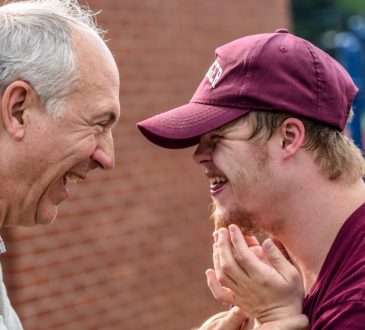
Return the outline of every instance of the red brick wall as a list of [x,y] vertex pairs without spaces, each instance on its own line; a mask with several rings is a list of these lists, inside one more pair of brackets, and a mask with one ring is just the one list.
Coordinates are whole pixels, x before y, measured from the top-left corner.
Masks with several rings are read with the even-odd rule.
[[92,329],[127,330],[142,329],[159,330],[190,329],[221,308],[211,297],[205,283],[204,270],[210,266],[211,236],[212,225],[209,220],[209,201],[207,181],[191,159],[193,149],[180,151],[162,150],[145,141],[137,131],[135,125],[137,121],[188,101],[213,60],[214,50],[217,46],[246,34],[272,31],[276,28],[290,25],[288,0],[198,0],[88,0],[92,9],[102,10],[97,20],[108,32],[110,46],[120,67],[122,118],[115,130],[116,168],[113,172],[95,173],[88,182],[72,187],[72,198],[61,206],[58,221],[46,227],[22,228],[2,231],[9,251],[1,258],[5,273],[5,279],[11,299],[27,330],[60,329],[74,330]]

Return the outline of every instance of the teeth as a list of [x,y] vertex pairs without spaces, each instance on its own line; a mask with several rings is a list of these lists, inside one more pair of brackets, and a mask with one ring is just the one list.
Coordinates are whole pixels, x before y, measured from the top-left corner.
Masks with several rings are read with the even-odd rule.
[[210,178],[209,182],[210,180],[210,185],[215,185],[219,183],[223,183],[227,182],[227,178],[223,177],[217,176],[218,177]]
[[82,179],[83,178],[76,174],[75,173],[67,172],[65,176],[68,182],[75,184],[79,183]]

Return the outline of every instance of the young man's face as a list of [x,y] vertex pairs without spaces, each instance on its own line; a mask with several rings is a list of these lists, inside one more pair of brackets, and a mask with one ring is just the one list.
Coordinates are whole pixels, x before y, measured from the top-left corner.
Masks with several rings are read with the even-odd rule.
[[206,175],[210,181],[210,191],[214,206],[212,216],[216,228],[235,223],[245,230],[252,230],[265,227],[265,219],[262,218],[269,205],[273,202],[272,195],[274,178],[270,153],[270,141],[256,141],[248,140],[251,130],[247,115],[230,124],[202,136],[194,156],[194,161],[203,166]]
[[52,222],[57,214],[57,206],[68,197],[67,183],[77,182],[86,178],[90,170],[99,167],[106,170],[114,168],[114,149],[111,129],[119,117],[119,76],[117,68],[113,59],[106,47],[96,40],[92,41],[85,37],[84,42],[79,41],[83,48],[77,52],[79,79],[78,87],[65,99],[63,116],[58,119],[46,114],[43,104],[35,107],[29,113],[30,118],[24,138],[19,143],[15,144],[17,155],[13,156],[14,169],[10,178],[14,182],[11,195],[10,210],[17,208],[16,215],[6,220],[5,226],[20,225],[46,224]]

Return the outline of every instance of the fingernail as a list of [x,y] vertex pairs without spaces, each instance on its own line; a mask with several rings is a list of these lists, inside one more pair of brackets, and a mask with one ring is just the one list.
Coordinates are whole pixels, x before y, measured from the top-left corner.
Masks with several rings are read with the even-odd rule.
[[214,231],[213,234],[214,241],[217,242],[218,236],[218,235],[217,231]]
[[265,240],[265,246],[267,250],[271,250],[274,249],[275,246],[271,238],[269,238]]
[[236,230],[235,226],[230,225],[228,228],[230,233],[231,234],[235,234]]

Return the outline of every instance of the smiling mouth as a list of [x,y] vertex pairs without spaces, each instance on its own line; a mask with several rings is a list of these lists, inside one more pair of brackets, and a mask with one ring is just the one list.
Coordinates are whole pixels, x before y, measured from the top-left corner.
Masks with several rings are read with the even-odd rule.
[[215,192],[222,188],[228,181],[228,180],[226,177],[222,176],[216,176],[214,177],[209,179],[210,183],[210,188],[211,192]]
[[68,183],[77,184],[83,180],[84,180],[84,178],[77,174],[72,172],[66,172],[66,173],[63,177],[63,181],[65,186]]

